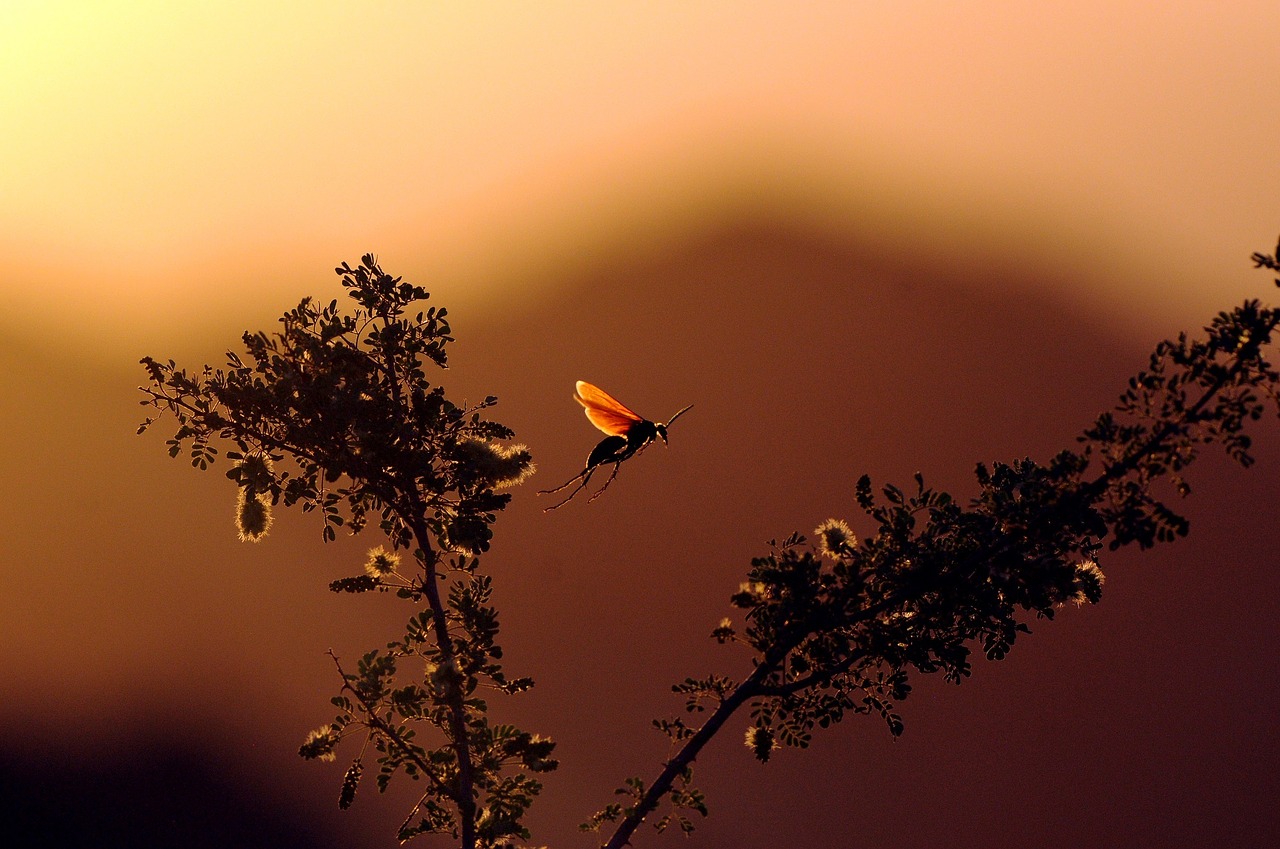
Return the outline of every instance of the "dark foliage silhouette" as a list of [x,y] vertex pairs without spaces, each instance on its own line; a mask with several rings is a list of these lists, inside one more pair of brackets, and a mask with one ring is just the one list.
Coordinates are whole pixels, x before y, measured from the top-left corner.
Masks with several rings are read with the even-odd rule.
[[[689,678],[675,686],[685,712],[653,723],[672,740],[673,752],[652,782],[634,776],[582,827],[609,831],[603,846],[627,846],[642,821],[689,832],[708,806],[693,782],[692,766],[703,747],[742,708],[748,713],[747,747],[762,762],[779,746],[805,748],[815,732],[856,714],[876,715],[896,737],[905,727],[896,706],[911,694],[913,673],[938,673],[957,685],[970,675],[975,650],[988,660],[1002,660],[1035,620],[1050,620],[1063,605],[1097,603],[1103,592],[1103,553],[1136,543],[1142,549],[1186,535],[1189,523],[1170,504],[1191,492],[1186,472],[1203,448],[1216,444],[1243,467],[1252,464],[1250,425],[1280,407],[1280,376],[1267,359],[1280,312],[1251,300],[1214,318],[1200,339],[1182,335],[1160,344],[1115,404],[1083,431],[1076,445],[1043,462],[1027,459],[976,466],[977,495],[965,502],[928,486],[920,473],[908,488],[859,479],[854,501],[877,529],[859,540],[841,519],[822,523],[811,540],[793,533],[756,560],[730,602],[741,614],[715,627],[712,638],[750,651],[752,668],[746,676]],[[189,374],[170,362],[143,359],[151,380],[144,402],[179,423],[168,450],[205,469],[228,443],[242,539],[261,539],[278,503],[320,513],[325,541],[343,527],[358,533],[374,519],[391,547],[370,550],[364,573],[333,582],[334,592],[388,591],[425,608],[410,618],[402,637],[346,667],[335,657],[342,683],[335,720],[311,733],[300,753],[329,760],[346,737],[360,746],[342,783],[339,805],[352,804],[372,749],[380,790],[400,771],[427,788],[398,831],[401,840],[430,832],[451,834],[463,847],[504,845],[530,837],[521,820],[541,785],[532,775],[554,769],[551,741],[491,720],[485,692],[518,693],[533,683],[503,672],[491,579],[479,569],[497,514],[510,500],[500,489],[518,482],[532,470],[532,457],[507,428],[481,416],[496,400],[458,408],[428,381],[426,366],[444,367],[451,332],[442,309],[408,314],[427,292],[384,273],[368,255],[359,267],[337,269],[356,307],[351,315],[305,300],[281,319],[282,331],[244,335],[249,361],[230,353],[228,367]],[[608,454],[569,481],[583,485],[595,467],[632,456],[653,440],[656,427],[629,452],[628,435],[607,431]],[[1255,265],[1280,271],[1276,256],[1254,254]]]

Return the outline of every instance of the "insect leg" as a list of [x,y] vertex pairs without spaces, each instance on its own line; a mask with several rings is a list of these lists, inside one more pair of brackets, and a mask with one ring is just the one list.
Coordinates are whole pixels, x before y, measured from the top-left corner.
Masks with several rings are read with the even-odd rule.
[[576,481],[579,481],[578,486],[573,489],[568,496],[554,505],[544,508],[544,512],[548,512],[566,504],[582,490],[586,487],[597,466],[590,466],[577,476],[569,481],[565,484],[552,490],[541,491],[539,494],[557,492],[564,489]]
[[[589,498],[588,503],[593,502],[596,498],[600,497],[613,481],[615,479],[621,464],[623,460],[619,460],[614,463],[612,472],[609,477],[601,488]],[[583,485],[585,486],[585,480]]]
[[566,488],[579,481],[583,481],[594,471],[594,467],[589,467],[570,479],[564,484],[552,489],[538,491],[538,495],[545,494],[550,494],[558,492]]

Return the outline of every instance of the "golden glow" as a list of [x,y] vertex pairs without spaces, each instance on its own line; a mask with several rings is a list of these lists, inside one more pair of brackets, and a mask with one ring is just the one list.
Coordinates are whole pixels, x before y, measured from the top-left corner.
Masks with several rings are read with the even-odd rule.
[[907,245],[926,241],[952,254],[1007,254],[1016,261],[1051,263],[1094,282],[1087,295],[1120,306],[1136,293],[1159,292],[1170,310],[1200,311],[1219,301],[1203,285],[1272,237],[1278,163],[1270,148],[1278,118],[1256,95],[1273,73],[1268,35],[1280,22],[1275,4],[1166,7],[1159,15],[1097,1],[1054,10],[991,1],[977,5],[810,3],[803,12],[769,4],[663,3],[627,8],[578,4],[219,4],[216,8],[158,2],[18,2],[0,11],[0,164],[0,240],[12,308],[42,317],[69,301],[92,304],[102,323],[83,343],[101,347],[129,327],[176,325],[193,308],[210,317],[244,312],[244,299],[271,295],[273,307],[324,280],[332,264],[377,250],[389,267],[449,290],[449,302],[536,296],[564,264],[625,242],[672,238],[701,217],[730,209],[767,207],[843,230],[873,228]]
[[[170,0],[0,0],[0,451],[10,501],[0,564],[0,663],[6,681],[0,761],[15,776],[7,810],[43,827],[84,822],[82,833],[139,834],[149,821],[239,826],[352,847],[385,845],[397,822],[380,803],[327,819],[340,774],[300,764],[295,751],[341,684],[326,649],[349,661],[400,633],[406,611],[386,595],[335,596],[327,583],[362,571],[378,531],[322,547],[318,517],[280,508],[270,535],[256,546],[235,540],[235,484],[163,454],[172,419],[137,438],[142,354],[215,365],[243,328],[267,328],[303,294],[336,289],[331,267],[369,251],[450,307],[459,339],[446,381],[451,399],[500,396],[497,419],[513,426],[544,465],[536,484],[518,489],[489,556],[513,672],[537,678],[537,691],[500,711],[560,739],[566,765],[536,808],[535,839],[554,843],[614,781],[662,755],[647,718],[677,709],[666,682],[746,663],[703,638],[765,538],[849,512],[857,474],[903,483],[914,469],[967,499],[974,461],[1053,456],[1115,396],[1155,342],[1271,286],[1246,260],[1280,231],[1276,49],[1280,4],[861,0],[779,2],[174,2]],[[1039,632],[1019,662],[944,700],[912,699],[921,734],[894,748],[866,722],[793,761],[813,782],[718,765],[712,815],[726,845],[841,845],[853,829],[869,844],[1006,844],[1013,809],[1031,844],[1208,846],[1274,843],[1275,710],[1276,692],[1275,437],[1262,429],[1255,472],[1213,467],[1197,481],[1191,539],[1113,573],[1108,604]],[[648,416],[696,402],[666,449],[629,464],[607,497],[546,515],[535,491],[573,475],[597,438],[568,397],[575,378],[596,379]],[[826,522],[817,533],[832,554],[847,530]]]

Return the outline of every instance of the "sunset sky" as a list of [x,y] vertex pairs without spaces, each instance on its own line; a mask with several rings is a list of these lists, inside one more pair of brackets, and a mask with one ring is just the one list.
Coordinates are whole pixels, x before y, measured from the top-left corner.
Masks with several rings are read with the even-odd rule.
[[[391,846],[405,799],[363,798],[348,816],[334,810],[340,772],[298,760],[295,746],[330,714],[329,646],[349,657],[387,641],[410,612],[382,599],[337,598],[325,590],[379,540],[322,542],[313,516],[286,515],[258,546],[235,541],[230,484],[164,456],[165,428],[138,439],[140,356],[219,364],[242,330],[267,328],[303,295],[336,295],[333,266],[371,252],[450,309],[458,341],[444,384],[462,397],[500,396],[497,416],[531,446],[542,470],[498,524],[492,557],[513,671],[539,679],[511,716],[560,740],[562,762],[534,816],[535,844],[591,846],[574,828],[628,775],[649,773],[666,753],[648,720],[676,711],[669,683],[711,671],[740,675],[747,660],[704,639],[764,542],[854,511],[851,482],[864,472],[901,482],[917,471],[968,498],[974,462],[1053,454],[1113,399],[1156,341],[1275,288],[1247,262],[1280,234],[1280,6],[1274,3],[366,3],[193,3],[0,1],[0,331],[0,451],[12,500],[3,574],[0,776],[26,791],[6,803],[38,820],[47,800],[58,822],[124,811],[174,845]],[[1280,438],[1264,421],[1253,471],[1208,458],[1187,510],[1195,523],[1188,542],[1113,559],[1103,605],[1065,614],[958,689],[926,681],[903,707],[908,735],[893,746],[876,722],[852,720],[763,769],[748,758],[736,729],[700,760],[713,813],[688,846],[1255,846],[1274,830],[1277,785],[1275,500]],[[663,449],[628,465],[606,497],[544,516],[532,491],[571,475],[596,439],[570,398],[574,379],[591,379],[655,420],[694,403]],[[214,795],[244,816],[239,827],[201,800]]]

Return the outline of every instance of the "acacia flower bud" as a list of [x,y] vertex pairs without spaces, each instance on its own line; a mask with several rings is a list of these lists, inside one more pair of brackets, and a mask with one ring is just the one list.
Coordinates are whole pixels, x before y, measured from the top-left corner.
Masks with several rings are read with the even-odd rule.
[[761,762],[767,762],[772,751],[779,748],[770,729],[752,726],[747,729],[744,740],[745,744]]
[[238,492],[236,511],[236,522],[239,539],[246,542],[258,542],[265,536],[272,523],[271,503],[270,497],[264,493],[251,493],[247,487],[241,487]]
[[818,540],[819,553],[833,560],[837,560],[848,555],[857,544],[856,537],[846,523],[839,519],[831,518],[819,525],[814,532]]
[[331,725],[325,725],[310,732],[299,750],[299,754],[306,759],[318,759],[324,761],[332,761],[336,760],[335,748],[340,739],[338,731]]
[[769,599],[769,588],[765,583],[758,581],[740,583],[739,591],[734,598],[740,598],[747,604],[759,604]]
[[358,757],[346,771],[340,793],[339,800],[339,808],[344,810],[349,808],[354,800],[363,771],[363,763]]
[[493,442],[475,439],[464,439],[458,443],[454,450],[456,459],[465,467],[465,472],[476,480],[481,481],[496,489],[508,488],[517,485],[534,473],[536,467],[532,460],[532,455],[524,444],[506,446]]
[[1105,576],[1095,561],[1090,560],[1080,564],[1076,567],[1075,578],[1075,592],[1071,599],[1078,605],[1095,604],[1100,601],[1102,594],[1102,588],[1105,581]]
[[724,644],[735,636],[736,632],[730,619],[726,616],[713,631],[711,636],[716,639],[719,643]]
[[395,553],[387,552],[383,546],[379,546],[370,550],[364,568],[365,572],[371,577],[380,578],[393,572],[399,567],[400,557]]

